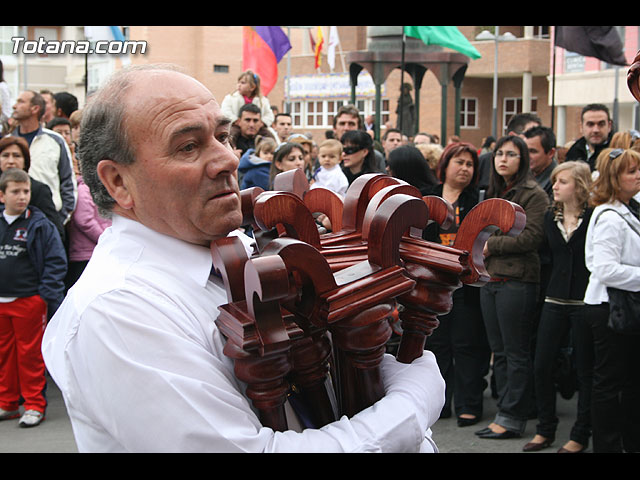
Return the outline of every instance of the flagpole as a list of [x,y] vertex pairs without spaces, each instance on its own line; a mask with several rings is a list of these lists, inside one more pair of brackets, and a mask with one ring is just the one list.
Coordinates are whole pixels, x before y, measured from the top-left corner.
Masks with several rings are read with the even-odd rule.
[[615,65],[614,72],[614,91],[613,110],[612,115],[613,113],[613,132],[617,131],[618,127],[619,119],[619,104],[618,83],[618,78],[620,67]]
[[405,28],[406,27],[402,26],[402,37],[401,60],[401,75],[400,98],[399,96],[400,102],[399,115],[400,113],[399,129],[402,136],[403,128],[403,95],[404,91],[403,87],[404,83],[405,61],[405,47],[406,39]]
[[[617,131],[618,127],[619,119],[619,84],[618,79],[620,67],[619,65],[616,65],[614,69],[614,90],[613,113],[613,132]],[[619,27],[614,27],[618,32],[618,36],[622,37]]]
[[552,82],[551,115],[551,130],[555,132],[554,127],[555,129],[555,93],[556,71],[556,47],[555,40],[556,42],[555,33],[555,28],[554,26],[553,47],[553,54],[552,77]]
[[[494,66],[493,89],[492,112],[492,136],[497,139],[498,138],[498,110],[497,106],[498,96],[498,74],[498,65],[499,31],[499,26],[495,26],[494,33],[495,38],[494,55]],[[502,127],[500,130],[500,135],[502,135]]]
[[84,57],[84,71],[85,75],[84,84],[85,102],[87,97],[88,91],[88,74],[89,76],[88,67],[88,53],[85,53]]
[[[285,113],[291,113],[290,85],[291,79],[291,48],[287,53],[287,66],[286,89],[286,94]],[[291,27],[287,25],[287,36],[290,40],[291,36]]]

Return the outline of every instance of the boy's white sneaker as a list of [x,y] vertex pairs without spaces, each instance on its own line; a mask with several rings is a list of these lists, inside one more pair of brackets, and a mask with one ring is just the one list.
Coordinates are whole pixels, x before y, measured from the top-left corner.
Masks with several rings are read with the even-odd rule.
[[44,419],[44,414],[38,411],[34,410],[26,410],[22,416],[19,421],[19,426],[24,428],[33,427],[39,425]]
[[19,410],[13,410],[11,411],[0,408],[0,420],[5,420],[17,418],[20,416]]

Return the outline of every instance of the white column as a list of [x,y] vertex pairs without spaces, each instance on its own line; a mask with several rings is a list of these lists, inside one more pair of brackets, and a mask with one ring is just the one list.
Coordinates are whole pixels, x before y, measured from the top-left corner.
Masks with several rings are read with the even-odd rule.
[[531,112],[532,88],[532,72],[523,72],[522,83],[522,112]]
[[557,146],[563,146],[567,142],[566,135],[566,106],[558,106],[557,104],[555,108],[556,112],[556,128]]
[[[522,109],[523,113],[527,112],[531,112],[532,88],[532,72],[523,72],[522,93]],[[524,26],[524,39],[529,40],[533,39],[534,35],[534,30],[533,26]]]

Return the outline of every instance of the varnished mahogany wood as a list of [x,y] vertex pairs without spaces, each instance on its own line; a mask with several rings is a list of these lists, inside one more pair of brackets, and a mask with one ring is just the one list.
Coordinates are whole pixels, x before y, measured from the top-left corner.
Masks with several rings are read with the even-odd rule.
[[[460,226],[453,247],[423,241],[420,233],[430,220],[445,226],[453,222],[453,208],[441,197],[421,196],[418,190],[404,182],[382,174],[363,175],[353,182],[343,201],[324,188],[310,189],[301,170],[278,175],[275,184],[280,190],[242,192],[244,218],[262,234],[259,253],[250,259],[239,240],[232,237],[214,242],[211,247],[214,264],[224,281],[230,302],[221,307],[217,324],[227,340],[224,353],[234,359],[236,375],[248,385],[247,394],[261,414],[262,423],[278,430],[287,429],[283,404],[293,385],[313,408],[316,425],[320,426],[336,419],[326,381],[332,378],[339,405],[338,415],[352,415],[374,403],[384,395],[378,367],[392,332],[389,321],[395,315],[397,302],[401,303],[402,335],[398,355],[399,361],[410,362],[423,352],[425,339],[438,326],[438,317],[451,310],[451,293],[463,284],[479,286],[488,280],[481,252],[488,236],[498,229],[509,235],[518,235],[524,227],[525,217],[521,207],[504,200],[494,199],[483,202],[469,212]],[[331,234],[320,235],[313,219],[313,212],[327,213],[336,228]]]
[[288,426],[284,407],[290,387],[286,377],[292,369],[290,349],[294,339],[302,337],[303,331],[293,322],[284,320],[280,308],[280,301],[289,295],[288,273],[283,261],[277,255],[247,259],[244,264],[245,299],[221,306],[220,313],[216,322],[221,332],[227,339],[224,349],[225,354],[234,360],[234,372],[239,379],[247,383],[246,393],[260,413],[261,423],[276,430],[286,430]]
[[628,71],[627,76],[627,85],[630,92],[635,99],[640,103],[640,51],[638,51]]

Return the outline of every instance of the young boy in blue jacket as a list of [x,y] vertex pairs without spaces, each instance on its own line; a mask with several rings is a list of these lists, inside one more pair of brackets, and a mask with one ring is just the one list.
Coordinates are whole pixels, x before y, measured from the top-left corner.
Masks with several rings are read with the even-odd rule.
[[46,386],[45,367],[41,351],[42,336],[47,323],[48,313],[52,314],[62,301],[64,294],[64,279],[67,268],[66,254],[58,232],[53,223],[37,208],[29,205],[31,182],[25,170],[10,168],[0,176],[0,201],[4,204],[0,209],[0,420],[20,417],[19,404],[20,395],[24,400],[24,412],[19,421],[21,428],[39,425],[44,418],[47,402],[45,395]]

